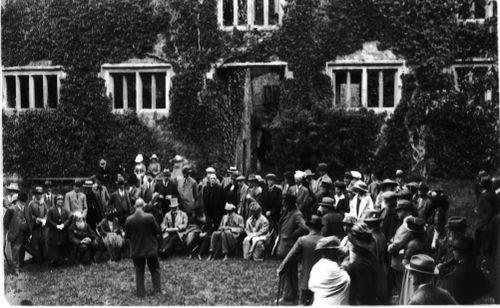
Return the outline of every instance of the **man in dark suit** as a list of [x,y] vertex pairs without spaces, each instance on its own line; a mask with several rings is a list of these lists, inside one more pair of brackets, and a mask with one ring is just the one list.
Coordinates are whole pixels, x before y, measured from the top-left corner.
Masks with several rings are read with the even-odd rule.
[[321,201],[318,204],[322,213],[323,213],[322,220],[323,225],[321,234],[326,237],[329,236],[335,236],[341,239],[344,235],[344,233],[342,225],[343,215],[337,212],[334,206],[335,200],[329,197],[323,197]]
[[135,204],[136,209],[133,215],[127,218],[125,225],[125,232],[126,238],[130,240],[130,252],[134,265],[136,273],[136,289],[138,297],[144,297],[145,293],[144,274],[146,261],[151,274],[154,292],[161,292],[160,271],[160,267],[158,257],[158,237],[161,233],[160,229],[153,215],[143,211],[144,203],[143,199],[138,199]]
[[277,179],[276,175],[272,174],[266,174],[265,178],[267,182],[267,189],[263,189],[262,198],[262,204],[263,214],[272,222],[271,225],[274,229],[278,225],[282,203],[282,189],[276,185]]
[[305,186],[305,173],[301,171],[298,171],[294,174],[295,184],[291,189],[292,192],[296,197],[297,208],[302,212],[305,218],[310,217],[312,208],[311,207],[313,199],[307,184]]
[[210,174],[208,177],[209,182],[204,186],[202,195],[203,197],[203,209],[206,216],[213,224],[213,229],[216,230],[218,229],[223,216],[225,212],[224,208],[225,206],[225,198],[224,191],[222,187],[218,182],[217,178],[215,174]]
[[162,218],[170,209],[169,207],[170,203],[170,199],[166,196],[170,196],[173,198],[179,198],[179,193],[177,188],[177,184],[171,179],[171,174],[169,170],[165,169],[161,175],[159,176],[155,186],[154,191],[159,193],[159,198],[161,201]]
[[143,184],[142,185],[141,195],[143,200],[147,203],[149,203],[152,199],[153,194],[155,189],[155,182],[153,179],[154,174],[150,171],[147,171],[146,174],[146,179],[145,179]]
[[435,263],[433,258],[423,254],[417,254],[412,257],[409,264],[405,265],[413,279],[413,284],[415,287],[415,292],[407,305],[456,305],[458,304],[449,292],[438,287],[433,284],[434,268]]
[[111,194],[109,205],[115,209],[118,217],[119,223],[123,226],[127,217],[132,213],[133,209],[131,205],[130,198],[128,193],[125,189],[125,182],[123,178],[119,177],[117,182],[118,190]]
[[26,193],[20,193],[14,195],[12,199],[12,205],[7,210],[3,218],[4,232],[7,231],[7,240],[12,252],[12,258],[11,262],[14,267],[14,274],[16,274],[19,267],[23,265],[24,262],[25,250],[24,246],[28,238],[29,234],[28,214],[25,207],[28,197]]
[[321,233],[322,221],[320,217],[313,215],[310,221],[306,222],[307,225],[310,229],[310,234],[298,238],[298,239],[278,268],[278,275],[280,275],[287,266],[297,266],[297,261],[300,261],[301,265],[301,272],[299,284],[300,292],[300,304],[308,306],[312,304],[313,296],[314,294],[308,289],[309,275],[313,266],[320,258],[320,256],[315,249],[317,243],[322,237]]

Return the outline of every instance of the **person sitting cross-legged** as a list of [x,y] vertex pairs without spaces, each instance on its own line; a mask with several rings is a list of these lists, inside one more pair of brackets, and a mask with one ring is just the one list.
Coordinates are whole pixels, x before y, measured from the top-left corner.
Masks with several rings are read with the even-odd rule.
[[184,240],[185,240],[184,235],[186,234],[186,230],[188,226],[188,218],[187,214],[179,209],[179,204],[177,198],[171,198],[170,203],[170,211],[165,214],[163,221],[161,225],[162,235],[162,241],[160,249],[160,253],[162,257],[167,257],[173,254],[175,248]]
[[243,255],[244,259],[248,259],[252,258],[256,261],[262,261],[265,250],[265,242],[269,236],[269,223],[266,217],[261,214],[261,208],[259,204],[255,202],[251,204],[250,209],[250,216],[246,223],[245,231],[247,236],[243,239]]
[[74,220],[72,224],[69,229],[69,240],[73,247],[73,251],[76,262],[80,262],[84,264],[90,264],[94,253],[97,247],[96,238],[96,234],[88,224],[84,220],[84,218],[81,212],[76,212],[73,214]]
[[218,254],[221,249],[224,256],[223,261],[228,260],[228,253],[233,250],[237,246],[238,240],[240,236],[243,231],[244,223],[243,218],[239,215],[235,213],[236,206],[230,203],[226,203],[225,208],[227,214],[223,216],[221,223],[218,230],[212,233],[211,241],[210,246],[210,255],[206,260],[211,260],[215,258]]

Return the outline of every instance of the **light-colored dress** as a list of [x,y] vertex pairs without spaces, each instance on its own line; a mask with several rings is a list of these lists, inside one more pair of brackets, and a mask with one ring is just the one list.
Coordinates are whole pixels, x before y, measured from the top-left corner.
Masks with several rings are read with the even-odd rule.
[[312,267],[308,284],[309,288],[314,294],[314,300],[312,306],[321,307],[335,305],[349,305],[349,293],[351,280],[348,274],[345,270],[341,269],[337,262],[324,258],[322,258]]

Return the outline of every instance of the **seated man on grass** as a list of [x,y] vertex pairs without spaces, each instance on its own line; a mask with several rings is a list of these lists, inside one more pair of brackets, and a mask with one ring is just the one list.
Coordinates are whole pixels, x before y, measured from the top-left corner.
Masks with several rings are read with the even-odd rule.
[[188,218],[187,214],[179,209],[179,204],[177,198],[171,198],[170,203],[170,211],[165,214],[163,221],[161,225],[162,235],[162,241],[160,249],[160,255],[165,258],[172,255],[174,252],[176,247],[183,243],[188,225]]
[[222,249],[223,261],[227,260],[229,252],[233,251],[237,247],[238,241],[242,232],[243,232],[244,224],[243,218],[239,215],[235,213],[236,206],[230,203],[226,203],[225,208],[227,214],[223,216],[222,220],[219,227],[218,231],[213,232],[211,239],[210,248],[210,255],[207,260],[211,260],[217,257],[217,256]]
[[250,212],[251,216],[247,220],[245,229],[246,235],[243,241],[243,255],[244,259],[248,259],[252,258],[256,261],[263,261],[263,258],[265,250],[265,243],[269,238],[269,223],[266,217],[261,214],[261,208],[259,204],[255,202],[251,204],[250,208]]
[[97,235],[92,229],[85,221],[82,213],[78,211],[73,214],[74,220],[72,224],[69,229],[69,241],[73,247],[73,251],[74,261],[77,263],[81,263],[86,265],[90,264],[97,247],[97,243],[96,241]]

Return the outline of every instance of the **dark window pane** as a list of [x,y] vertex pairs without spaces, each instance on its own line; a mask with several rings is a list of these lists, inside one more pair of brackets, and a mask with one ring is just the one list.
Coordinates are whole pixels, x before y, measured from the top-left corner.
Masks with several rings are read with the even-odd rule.
[[8,108],[16,108],[16,77],[14,76],[6,76],[6,80],[7,100],[7,104]]
[[254,4],[255,6],[255,19],[254,24],[257,25],[263,25],[264,23],[264,0],[255,0]]
[[350,71],[351,77],[351,88],[350,107],[361,107],[361,78],[362,72],[361,70],[357,70],[355,71]]
[[165,87],[165,73],[155,73],[156,87],[156,109],[165,109],[166,105],[166,101],[165,94],[166,94]]
[[466,89],[462,86],[469,81],[470,74],[471,72],[471,68],[465,67],[456,67],[455,69],[457,76],[458,87],[462,89]]
[[279,0],[269,0],[269,25],[277,25],[279,22],[279,9],[278,4],[279,6]]
[[375,108],[379,106],[379,71],[377,70],[368,70],[368,93],[367,91],[368,98],[367,96],[368,102],[368,107]]
[[277,108],[279,104],[280,88],[279,86],[265,86],[263,87],[264,93],[263,106],[267,109],[272,109]]
[[35,99],[35,108],[43,108],[43,76],[39,75],[35,75],[37,76],[33,76],[34,81]]
[[19,76],[20,81],[21,99],[21,108],[29,108],[29,77],[27,76]]
[[151,73],[142,73],[140,74],[142,81],[142,92],[143,90],[142,96],[143,100],[143,104],[142,108],[145,109],[151,109],[152,107],[151,83]]
[[347,75],[346,71],[334,71],[335,77],[335,94],[336,92],[335,99],[335,105],[344,105],[346,104],[345,97],[345,89],[346,85]]
[[459,13],[459,19],[468,19],[471,17],[470,8],[471,10],[470,5],[468,2],[463,2],[460,6],[458,11]]
[[128,73],[130,74],[124,74],[125,79],[126,77],[127,83],[127,91],[128,105],[128,109],[136,109],[136,74],[132,73]]
[[479,19],[481,19],[485,18],[486,10],[485,0],[474,0],[474,18]]
[[48,75],[46,76],[47,80],[47,85],[48,91],[47,100],[47,104],[49,108],[55,108],[57,107],[59,92],[58,94],[57,81],[57,75]]
[[233,0],[223,0],[223,25],[226,26],[232,26],[233,24],[233,14],[234,10],[233,5]]
[[247,24],[247,5],[246,0],[238,0],[238,25],[243,25]]
[[116,109],[123,109],[123,74],[120,74],[116,73],[118,74],[113,74],[111,75],[113,79],[114,89],[113,98],[114,104],[113,108]]
[[383,102],[383,107],[394,107],[394,96],[395,78],[396,70],[384,70],[383,73],[383,89],[384,93]]

